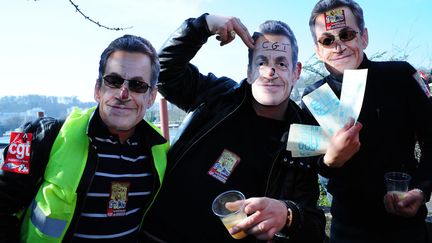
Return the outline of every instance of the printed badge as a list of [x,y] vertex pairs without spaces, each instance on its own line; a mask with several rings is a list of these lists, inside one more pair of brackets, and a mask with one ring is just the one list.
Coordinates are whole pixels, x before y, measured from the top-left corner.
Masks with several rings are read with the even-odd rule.
[[326,30],[330,30],[344,27],[346,26],[345,19],[344,10],[342,9],[336,9],[325,12],[324,14],[326,26]]
[[129,182],[112,182],[111,185],[111,189],[108,206],[107,212],[107,216],[109,217],[124,216],[126,215],[126,208],[128,199],[128,195],[130,184]]
[[240,157],[232,152],[226,149],[224,149],[222,153],[218,159],[213,165],[208,172],[209,175],[215,178],[223,183],[225,183],[233,171],[240,161]]
[[12,132],[6,158],[1,168],[2,170],[7,171],[23,174],[29,174],[31,145],[32,137],[32,133]]
[[422,90],[426,95],[427,97],[431,97],[431,93],[428,86],[424,80],[423,79],[421,71],[419,72],[414,73],[413,77],[417,82]]

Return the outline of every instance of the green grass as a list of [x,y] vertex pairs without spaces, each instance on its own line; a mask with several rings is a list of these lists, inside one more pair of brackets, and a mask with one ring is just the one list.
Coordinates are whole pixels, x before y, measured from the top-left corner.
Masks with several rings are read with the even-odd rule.
[[330,207],[330,204],[327,198],[326,193],[321,184],[319,184],[320,190],[320,194],[318,202],[318,205],[324,207]]
[[[320,194],[318,202],[318,205],[321,207],[330,207],[330,204],[327,198],[326,193],[321,184],[319,184],[320,190]],[[326,216],[326,224],[325,231],[327,236],[329,236],[330,232],[331,216],[331,214],[330,213],[326,213],[325,218]]]

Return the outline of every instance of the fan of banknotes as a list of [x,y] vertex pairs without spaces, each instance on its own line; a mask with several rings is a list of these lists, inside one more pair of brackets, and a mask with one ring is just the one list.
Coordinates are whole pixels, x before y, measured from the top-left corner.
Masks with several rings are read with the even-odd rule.
[[307,157],[314,156],[325,153],[331,136],[340,129],[352,118],[356,123],[362,106],[365,88],[366,87],[367,69],[359,69],[355,70],[345,70],[344,73],[340,101],[326,82],[325,84],[302,98],[303,101],[320,126],[316,126],[297,124],[291,124],[289,135],[287,146],[287,150],[291,151],[293,157]]

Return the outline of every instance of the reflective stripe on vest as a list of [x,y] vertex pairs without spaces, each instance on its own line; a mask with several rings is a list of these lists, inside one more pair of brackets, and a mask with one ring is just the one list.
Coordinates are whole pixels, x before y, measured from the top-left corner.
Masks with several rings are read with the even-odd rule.
[[21,241],[26,242],[61,242],[73,216],[76,204],[76,191],[86,164],[89,142],[86,132],[89,120],[96,107],[94,107],[86,111],[82,111],[76,108],[73,110],[64,123],[57,136],[52,147],[49,160],[44,175],[44,180],[35,198],[33,203],[27,212],[21,228]]
[[[21,242],[61,242],[68,228],[74,214],[77,199],[76,190],[78,186],[87,161],[89,142],[86,132],[89,120],[96,107],[93,107],[86,111],[82,111],[75,108],[68,117],[62,127],[52,147],[49,160],[44,175],[44,180],[32,204],[27,211],[21,227]],[[167,142],[162,144],[156,145],[151,148],[154,162],[160,183],[158,188],[156,194],[159,192],[166,169],[166,155],[170,144]],[[160,130],[151,123],[147,122],[150,126],[161,134]],[[155,197],[153,196],[152,205]]]
[[31,219],[32,224],[42,233],[48,236],[55,237],[60,237],[67,224],[67,221],[65,220],[56,219],[47,217],[34,201],[33,202],[31,208],[32,212]]

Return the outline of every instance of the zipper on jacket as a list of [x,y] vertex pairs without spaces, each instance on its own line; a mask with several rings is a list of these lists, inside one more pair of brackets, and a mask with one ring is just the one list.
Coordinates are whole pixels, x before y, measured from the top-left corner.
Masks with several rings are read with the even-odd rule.
[[277,155],[273,161],[271,168],[267,177],[266,187],[264,188],[266,188],[263,195],[268,196],[268,193],[270,181],[271,176],[273,173],[274,168],[276,163],[277,163],[278,159],[284,148],[284,146],[281,148],[280,148],[277,154]]

